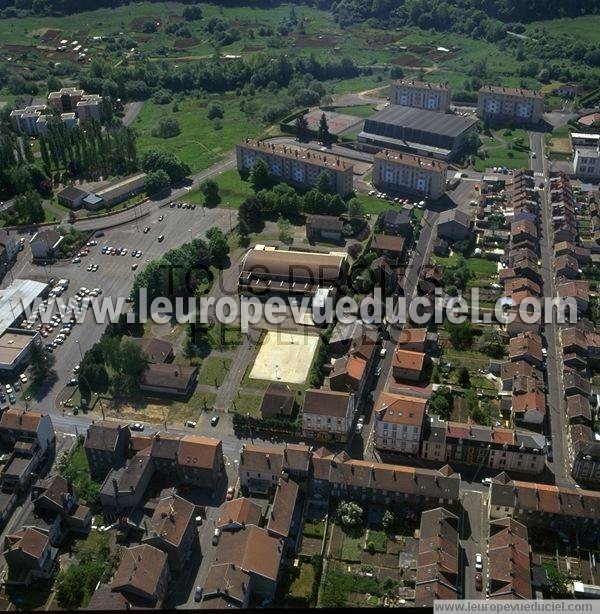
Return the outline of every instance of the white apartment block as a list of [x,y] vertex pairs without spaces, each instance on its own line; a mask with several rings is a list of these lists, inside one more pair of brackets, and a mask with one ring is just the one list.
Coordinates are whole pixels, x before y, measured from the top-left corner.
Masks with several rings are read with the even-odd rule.
[[596,148],[576,148],[573,163],[573,170],[575,175],[579,177],[598,179],[600,178],[600,144]]
[[479,91],[478,95],[477,116],[483,119],[496,120],[510,120],[520,123],[538,123],[542,117],[544,105],[544,98],[541,92],[516,88],[510,88],[490,86],[484,86]]
[[412,107],[445,113],[449,110],[450,105],[451,91],[448,83],[430,83],[421,81],[409,80],[401,80],[392,82],[392,103],[396,105]]
[[309,150],[248,140],[236,146],[237,167],[240,172],[245,174],[249,173],[256,159],[260,158],[265,161],[273,180],[290,183],[303,188],[310,188],[317,185],[321,173],[329,172],[332,190],[344,197],[353,191],[353,165],[348,163],[333,155],[321,154]]
[[374,156],[373,177],[373,185],[385,191],[404,191],[436,199],[442,196],[445,192],[446,176],[448,167],[445,163],[435,159],[422,157],[416,155],[386,150],[382,150]]

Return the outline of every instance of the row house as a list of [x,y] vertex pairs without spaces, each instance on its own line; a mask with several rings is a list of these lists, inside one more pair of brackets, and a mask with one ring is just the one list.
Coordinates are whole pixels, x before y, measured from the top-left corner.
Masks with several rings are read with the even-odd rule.
[[377,346],[374,340],[367,336],[363,336],[362,338],[352,341],[351,346],[347,354],[334,362],[333,367],[328,379],[329,387],[332,391],[338,392],[353,393],[359,401],[362,397],[367,383],[372,372]]
[[459,562],[460,554],[458,516],[445,509],[441,507],[422,512],[421,519],[416,567],[415,590],[415,606],[432,608],[435,600],[443,600],[458,599],[459,569]]
[[595,437],[593,432],[589,426],[580,424],[570,426],[574,458],[573,457],[572,475],[576,481],[597,489],[600,484],[600,442]]
[[8,445],[13,444],[18,440],[35,441],[38,448],[42,455],[46,453],[50,447],[54,445],[55,441],[55,435],[52,421],[49,414],[33,411],[29,411],[18,409],[10,409],[3,412],[0,418],[0,441]]
[[489,599],[524,599],[529,600],[533,599],[533,592],[531,578],[530,548],[528,538],[528,531],[526,526],[512,518],[508,517],[490,521],[487,557],[488,561]]
[[15,533],[7,535],[4,539],[3,553],[8,569],[4,582],[7,587],[14,586],[28,587],[35,582],[52,579],[58,568],[58,549],[51,545],[49,536],[35,528],[23,528]]
[[564,524],[598,524],[600,520],[600,492],[581,488],[570,488],[530,482],[513,481],[504,472],[492,479],[489,500],[489,514],[491,519],[498,519],[510,516],[526,525],[538,523],[543,517],[545,523],[552,527]]
[[432,417],[427,418],[423,438],[421,457],[429,461],[456,463],[483,466],[501,471],[506,470],[530,474],[538,474],[544,472],[546,455],[545,438],[541,435],[524,431],[442,421]]
[[85,454],[92,474],[97,477],[104,477],[112,469],[124,465],[127,456],[131,434],[127,424],[113,421],[99,421],[90,425],[87,431],[84,447]]

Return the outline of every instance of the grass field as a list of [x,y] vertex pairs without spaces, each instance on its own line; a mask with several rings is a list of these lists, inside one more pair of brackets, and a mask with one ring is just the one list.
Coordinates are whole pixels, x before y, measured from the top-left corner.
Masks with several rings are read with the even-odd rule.
[[231,359],[227,358],[213,357],[209,357],[204,362],[199,374],[199,382],[207,385],[218,386],[222,385],[231,365]]
[[505,130],[492,131],[492,135],[484,135],[482,138],[482,145],[479,152],[484,152],[486,157],[483,159],[476,157],[474,166],[477,171],[483,171],[487,168],[498,166],[513,168],[529,167],[529,144],[528,133],[522,129],[516,129],[505,135]]
[[572,18],[566,18],[535,22],[528,24],[527,28],[528,34],[539,28],[545,30],[551,35],[563,35],[571,37],[576,35],[577,39],[591,42],[598,43],[600,38],[599,34],[600,30],[600,15],[587,15],[582,17]]
[[300,566],[300,572],[297,578],[292,583],[289,590],[289,597],[296,599],[309,599],[311,595],[314,582],[316,578],[315,568],[311,563],[303,562]]
[[359,105],[355,106],[347,106],[335,107],[335,112],[342,114],[350,115],[358,117],[365,118],[369,117],[376,113],[376,108],[372,105]]
[[234,410],[242,415],[248,414],[253,417],[259,418],[261,417],[260,408],[262,402],[262,398],[260,395],[250,394],[239,394],[234,401]]
[[[220,96],[201,100],[188,98],[179,103],[179,111],[174,113],[171,105],[158,105],[148,100],[135,122],[134,127],[138,135],[138,150],[140,154],[149,149],[156,148],[173,152],[189,165],[193,173],[205,169],[217,161],[245,136],[254,137],[261,133],[262,126],[255,120],[248,117],[239,110],[239,103],[237,99]],[[161,117],[174,117],[179,123],[181,131],[179,135],[165,139],[152,136],[151,132]],[[213,100],[221,103],[225,113],[220,129],[216,129],[212,121],[207,118],[207,107]]]
[[[220,207],[227,207],[238,208],[247,198],[253,194],[252,188],[249,182],[242,179],[238,171],[234,169],[225,172],[214,179],[219,187],[219,193],[221,198]],[[203,204],[204,200],[201,190],[193,190],[186,197],[187,201],[198,204]]]

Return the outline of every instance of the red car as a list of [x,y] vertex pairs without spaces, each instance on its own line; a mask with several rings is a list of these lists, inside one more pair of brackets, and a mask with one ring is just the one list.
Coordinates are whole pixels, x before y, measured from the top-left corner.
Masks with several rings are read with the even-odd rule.
[[230,487],[227,489],[226,500],[228,501],[233,499],[235,490],[234,491],[234,487]]
[[482,590],[482,577],[481,573],[476,573],[475,576],[475,585],[477,590],[480,591]]

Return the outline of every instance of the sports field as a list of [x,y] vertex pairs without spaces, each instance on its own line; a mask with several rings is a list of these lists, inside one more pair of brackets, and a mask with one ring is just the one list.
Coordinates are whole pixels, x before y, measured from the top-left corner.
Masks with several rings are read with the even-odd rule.
[[295,384],[301,384],[306,381],[316,348],[320,337],[313,335],[304,335],[269,331],[265,336],[249,377],[253,379],[269,380]]

